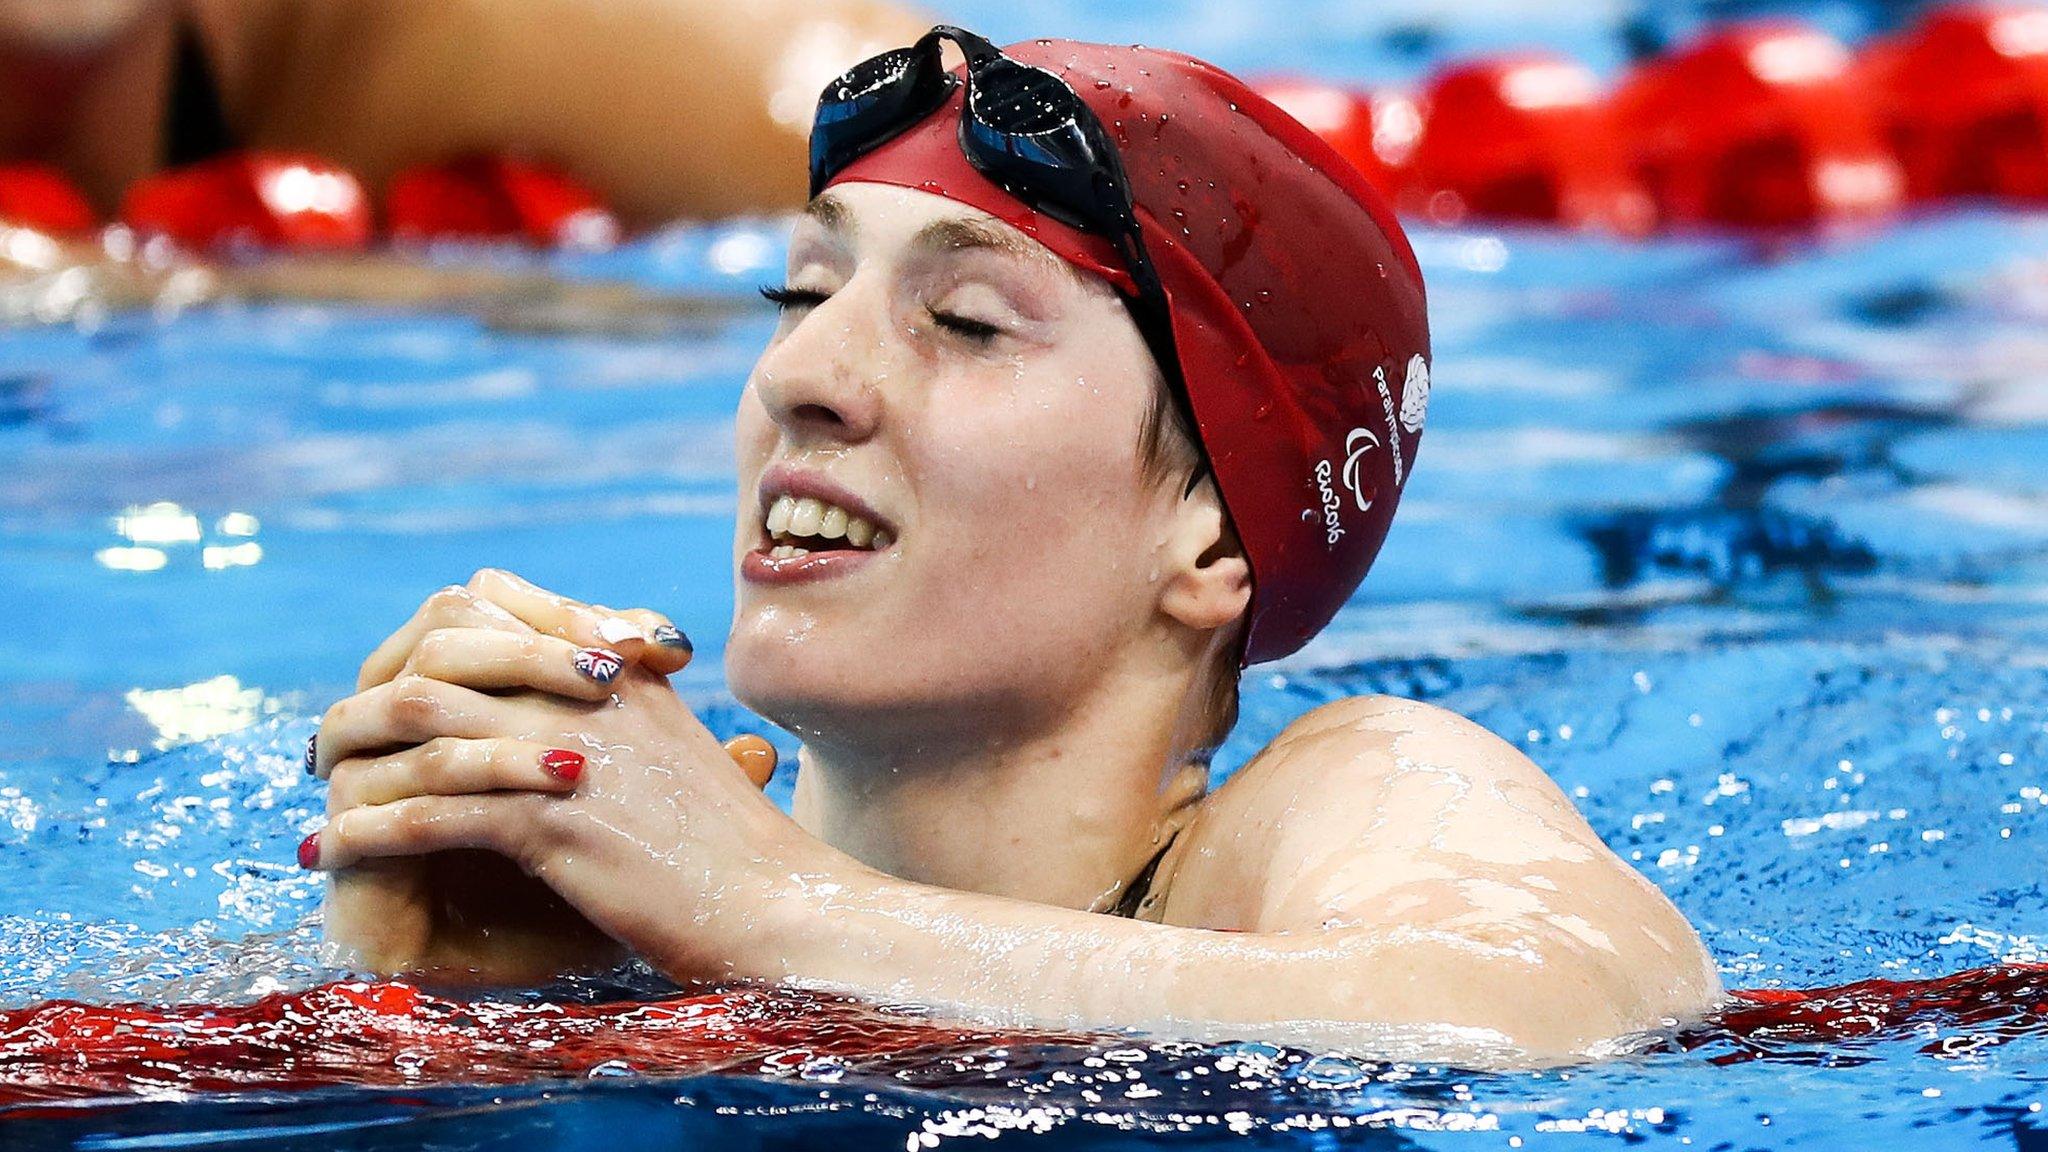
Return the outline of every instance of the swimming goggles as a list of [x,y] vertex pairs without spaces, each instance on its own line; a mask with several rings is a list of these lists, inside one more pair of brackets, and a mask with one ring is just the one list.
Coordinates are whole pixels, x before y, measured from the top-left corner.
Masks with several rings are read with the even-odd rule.
[[1058,74],[1008,57],[986,39],[954,26],[938,25],[910,47],[892,50],[857,64],[825,88],[820,98],[810,139],[810,190],[814,198],[844,167],[924,120],[945,103],[961,80],[942,66],[942,41],[952,41],[966,57],[966,95],[957,137],[965,157],[977,171],[1036,212],[1111,242],[1137,290],[1123,298],[1192,430],[1197,429],[1174,343],[1168,299],[1143,243],[1130,188],[1119,153],[1098,117]]

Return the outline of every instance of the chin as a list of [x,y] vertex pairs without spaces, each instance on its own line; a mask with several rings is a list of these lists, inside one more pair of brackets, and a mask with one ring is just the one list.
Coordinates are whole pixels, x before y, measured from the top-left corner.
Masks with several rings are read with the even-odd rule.
[[817,730],[826,719],[888,711],[900,692],[890,691],[881,678],[900,669],[900,663],[874,660],[871,646],[865,655],[836,643],[810,620],[797,624],[758,617],[734,627],[725,652],[727,686],[740,703],[761,716],[802,736]]
[[1007,676],[989,677],[989,663],[977,657],[964,665],[945,656],[973,646],[941,646],[938,650],[827,633],[824,628],[765,627],[759,617],[734,628],[725,653],[727,685],[738,703],[808,743],[857,744],[873,739],[890,746],[910,745],[960,728],[964,718],[977,730],[998,724],[997,716],[1015,709],[1029,693]]

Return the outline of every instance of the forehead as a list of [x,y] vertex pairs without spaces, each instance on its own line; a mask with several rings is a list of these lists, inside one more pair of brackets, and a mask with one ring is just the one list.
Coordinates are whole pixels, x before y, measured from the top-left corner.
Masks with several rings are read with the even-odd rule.
[[880,184],[849,182],[825,191],[807,205],[797,234],[820,233],[859,252],[895,251],[905,255],[988,254],[1041,273],[1053,272],[1078,281],[1082,274],[1050,250],[1016,228],[979,209],[928,192]]

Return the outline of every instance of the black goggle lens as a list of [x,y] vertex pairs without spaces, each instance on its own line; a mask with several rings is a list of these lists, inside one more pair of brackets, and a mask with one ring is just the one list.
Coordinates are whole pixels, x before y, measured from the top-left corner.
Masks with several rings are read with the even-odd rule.
[[938,43],[929,37],[915,45],[876,56],[854,67],[827,87],[819,99],[810,140],[811,195],[815,196],[834,173],[935,111],[944,101],[956,81],[940,67]]

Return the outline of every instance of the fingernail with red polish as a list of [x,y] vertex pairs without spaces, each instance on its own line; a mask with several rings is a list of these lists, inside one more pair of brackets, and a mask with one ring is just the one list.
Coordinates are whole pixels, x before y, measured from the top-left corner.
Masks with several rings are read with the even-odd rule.
[[309,869],[316,868],[319,862],[320,854],[320,848],[319,844],[320,834],[316,831],[305,838],[298,847],[297,854],[298,863],[302,868]]
[[617,653],[601,648],[583,648],[575,653],[574,664],[578,672],[599,684],[610,684],[623,670],[624,659]]
[[547,773],[557,779],[569,783],[574,783],[580,776],[586,762],[585,756],[572,750],[560,749],[550,749],[540,755],[540,764]]

